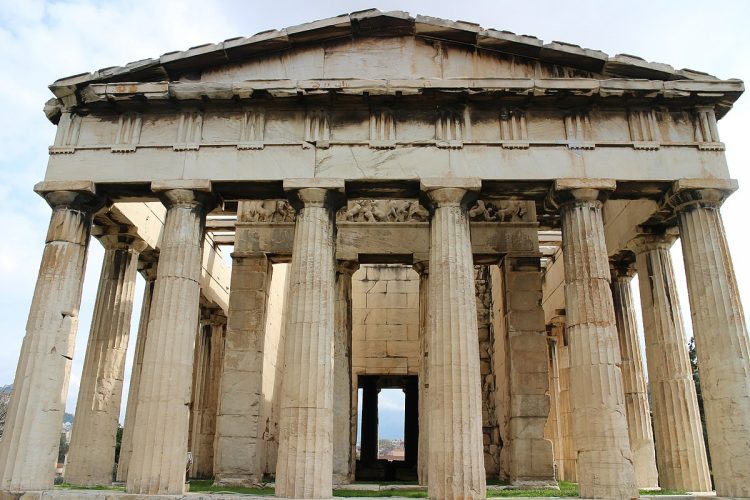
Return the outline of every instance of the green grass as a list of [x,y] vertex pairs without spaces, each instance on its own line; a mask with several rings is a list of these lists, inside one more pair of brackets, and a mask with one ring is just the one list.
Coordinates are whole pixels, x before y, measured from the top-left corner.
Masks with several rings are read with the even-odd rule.
[[221,492],[240,493],[258,495],[274,495],[274,488],[270,487],[221,487],[213,486],[213,480],[189,480],[190,487],[189,492],[212,492],[216,493]]
[[[491,490],[487,492],[487,498],[499,498],[503,497],[516,498],[541,497],[579,497],[578,484],[562,481],[559,484],[560,490],[548,488]],[[274,489],[270,487],[215,487],[212,480],[190,480],[190,492],[224,492],[270,496],[274,496]],[[427,490],[387,490],[371,491],[336,489],[332,492],[334,497],[388,497],[427,498]],[[65,483],[54,487],[58,489],[72,489],[122,491],[126,489],[122,486],[105,485],[86,487]],[[676,490],[665,490],[655,491],[641,490],[640,495],[683,495],[687,492]],[[367,484],[389,485],[398,484],[412,485],[417,483],[372,482]],[[487,485],[507,485],[507,482],[496,480],[488,480]]]
[[88,486],[84,486],[66,483],[64,483],[59,485],[55,485],[54,488],[59,489],[89,490],[97,490],[116,491],[120,491],[125,492],[125,486],[104,485]]
[[512,497],[520,498],[535,497],[578,497],[579,495],[577,484],[569,482],[562,481],[558,483],[560,488],[559,490],[550,488],[520,489],[490,490],[487,494],[487,498]]

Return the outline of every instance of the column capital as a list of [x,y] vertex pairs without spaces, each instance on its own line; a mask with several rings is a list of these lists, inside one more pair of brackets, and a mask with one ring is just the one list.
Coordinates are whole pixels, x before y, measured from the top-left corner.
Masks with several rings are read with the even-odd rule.
[[283,182],[283,188],[289,198],[290,203],[297,210],[307,207],[325,207],[337,209],[345,203],[345,183],[343,179],[332,179],[313,178],[309,179],[285,179]]
[[425,275],[429,275],[429,260],[421,260],[423,261],[418,261],[413,264],[413,268],[420,276]]
[[650,228],[642,226],[638,228],[638,234],[628,242],[627,246],[634,254],[639,255],[644,252],[661,248],[668,250],[678,238],[679,234],[677,228]]
[[579,203],[592,203],[599,204],[603,203],[616,188],[616,181],[613,179],[592,179],[570,178],[565,178],[561,179],[556,179],[552,187],[545,203],[549,209],[556,210],[565,205]]
[[196,179],[194,180],[171,180],[153,181],[151,184],[151,190],[158,195],[163,204],[168,208],[179,207],[194,208],[202,205],[207,213],[217,204],[218,200],[212,191],[212,184],[210,180]]
[[681,179],[674,182],[666,198],[666,205],[670,207],[676,213],[697,207],[712,208],[719,208],[730,194],[738,189],[738,182],[734,179]]
[[158,258],[151,258],[147,259],[140,258],[138,265],[138,269],[143,277],[147,282],[151,282],[155,281],[157,276],[158,262]]
[[336,272],[340,274],[347,274],[351,276],[358,270],[360,266],[359,262],[350,260],[337,260],[336,265]]
[[105,249],[110,250],[134,250],[140,253],[146,249],[148,245],[137,233],[137,229],[132,226],[109,226],[95,225],[92,230],[92,235],[96,237]]
[[475,200],[481,188],[481,179],[477,178],[423,178],[420,182],[420,189],[428,197],[434,208],[453,206],[467,206]]
[[635,256],[630,252],[624,252],[609,260],[610,265],[611,281],[629,281],[636,275],[635,262]]
[[52,209],[65,208],[93,213],[105,206],[109,202],[104,197],[97,195],[95,184],[91,181],[45,181],[37,183],[34,187],[34,191],[41,196],[42,196]]

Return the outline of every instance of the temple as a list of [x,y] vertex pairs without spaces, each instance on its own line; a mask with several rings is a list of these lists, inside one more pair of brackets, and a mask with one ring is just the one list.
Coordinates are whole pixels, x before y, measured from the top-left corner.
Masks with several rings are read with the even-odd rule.
[[[187,477],[213,478],[217,485],[242,486],[273,479],[277,498],[331,498],[333,486],[359,480],[418,480],[434,499],[485,499],[487,477],[522,486],[554,485],[562,479],[579,483],[581,497],[631,499],[643,488],[658,487],[750,498],[750,344],[719,207],[735,189],[716,125],[744,90],[743,83],[640,59],[424,16],[368,10],[59,79],[44,110],[57,130],[44,180],[34,187],[53,210],[0,449],[0,490],[13,493],[51,490],[73,354],[85,263],[92,235],[105,249],[66,469],[66,482],[89,486],[125,482],[128,495],[182,495]],[[386,461],[378,458],[378,391],[404,390],[404,460]],[[139,324],[119,464],[113,460],[131,321]],[[704,438],[679,300],[690,300],[708,439]],[[669,247],[680,238],[689,295],[678,299]],[[631,278],[637,274],[645,338],[645,360],[637,332]],[[132,318],[135,279],[139,271],[147,281],[140,318]],[[361,447],[356,449],[357,415],[361,415]]]

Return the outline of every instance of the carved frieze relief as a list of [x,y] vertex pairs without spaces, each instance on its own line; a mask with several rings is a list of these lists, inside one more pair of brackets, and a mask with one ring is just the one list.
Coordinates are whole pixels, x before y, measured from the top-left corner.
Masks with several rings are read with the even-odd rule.
[[428,211],[420,205],[418,200],[398,199],[377,200],[373,199],[357,199],[348,201],[346,206],[339,210],[337,214],[337,221],[342,222],[395,222],[399,223],[408,222],[427,222],[429,215]]
[[238,211],[238,222],[258,222],[262,223],[275,222],[294,222],[296,218],[296,211],[287,200],[281,199],[270,199],[268,200],[245,200],[241,202]]
[[489,201],[479,199],[469,209],[468,214],[472,222],[527,222],[530,220],[528,206],[529,202],[517,200],[505,200]]

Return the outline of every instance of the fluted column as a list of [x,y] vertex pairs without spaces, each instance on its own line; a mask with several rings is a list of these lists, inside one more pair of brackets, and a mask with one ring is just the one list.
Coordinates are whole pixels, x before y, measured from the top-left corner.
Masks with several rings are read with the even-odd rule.
[[[73,354],[87,250],[90,237],[92,214],[101,204],[95,195],[92,183],[67,183],[45,182],[35,187],[53,209],[15,377],[3,435],[0,441],[0,490],[19,491],[48,489],[52,487],[67,394],[71,362]],[[56,187],[67,190],[55,191]]]
[[467,211],[464,202],[470,192],[479,190],[480,181],[470,179],[422,180],[422,188],[435,206],[430,226],[430,287],[428,344],[430,349],[428,358],[429,390],[429,475],[428,491],[430,499],[483,499],[486,495],[486,481],[484,469],[480,375],[473,260]]
[[[146,246],[145,242],[133,234],[115,232],[98,237],[105,251],[84,362],[65,474],[67,483],[90,486],[111,484],[112,480],[117,431],[119,418],[126,356],[129,339],[138,256]],[[108,230],[96,227],[99,232]]]
[[614,189],[615,181],[599,180],[584,181],[574,180],[557,180],[551,201],[560,209],[565,273],[565,293],[570,375],[570,401],[573,414],[574,440],[577,451],[577,475],[581,497],[594,498],[630,499],[638,496],[628,434],[619,350],[610,283],[610,273],[602,217],[602,204],[607,192]]
[[750,345],[746,324],[719,206],[727,194],[737,187],[733,181],[716,181],[713,189],[698,189],[689,182],[681,181],[674,186],[675,196],[672,201],[678,216],[697,353],[713,476],[717,497],[750,497]]
[[335,239],[334,198],[337,191],[343,191],[343,182],[329,181],[328,185],[319,184],[313,187],[291,181],[285,181],[285,186],[298,210],[291,267],[286,324],[285,367],[280,414],[280,437],[276,473],[276,496],[284,498],[330,498],[332,494],[332,473],[334,310],[335,266],[334,255]]
[[664,488],[692,491],[710,491],[711,486],[702,428],[690,363],[686,337],[683,326],[669,249],[675,238],[662,235],[640,235],[629,244],[636,254],[636,263],[639,279],[646,351],[654,421],[655,440],[660,484]]
[[210,209],[210,181],[186,183],[152,183],[152,189],[159,192],[167,211],[163,233],[158,270],[145,347],[133,440],[133,450],[128,471],[127,488],[128,493],[153,494],[183,494],[186,471],[186,461],[194,342],[199,320],[201,257],[206,212]]
[[336,270],[335,299],[333,388],[334,393],[333,406],[333,478],[333,484],[348,484],[353,480],[354,464],[356,456],[354,452],[356,444],[351,441],[351,432],[346,432],[351,426],[352,368],[351,352],[352,338],[352,276],[359,266],[357,262],[342,261],[338,263]]
[[628,425],[628,430],[636,478],[639,488],[653,488],[659,486],[659,476],[656,465],[650,407],[645,378],[645,374],[637,330],[631,285],[631,280],[635,270],[632,262],[616,261],[611,268],[611,287],[622,363],[621,367]]
[[429,427],[429,414],[428,409],[429,405],[428,394],[429,389],[427,368],[428,348],[427,342],[429,287],[429,260],[416,262],[414,268],[420,276],[419,291],[419,309],[420,363],[418,376],[419,382],[418,392],[419,400],[418,404],[419,426],[417,471],[419,484],[425,487],[428,483]]
[[569,349],[565,333],[566,325],[565,316],[554,316],[551,321],[552,325],[551,334],[556,341],[556,350],[559,378],[559,396],[558,400],[560,420],[559,430],[560,434],[560,467],[558,471],[558,479],[575,482],[577,477],[576,470],[577,453],[573,439],[573,422],[570,398],[570,382]]
[[148,321],[156,275],[157,261],[142,263],[141,272],[146,282],[143,296],[137,337],[131,370],[129,390],[119,458],[116,478],[117,482],[126,482],[132,449],[133,428],[135,424],[138,397],[145,344],[147,336]]

